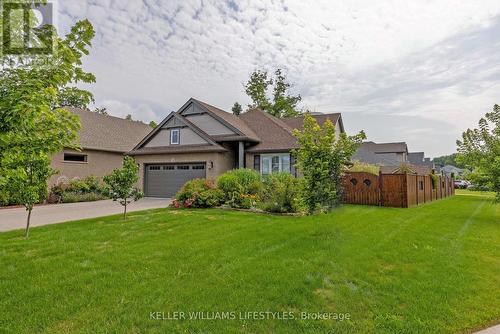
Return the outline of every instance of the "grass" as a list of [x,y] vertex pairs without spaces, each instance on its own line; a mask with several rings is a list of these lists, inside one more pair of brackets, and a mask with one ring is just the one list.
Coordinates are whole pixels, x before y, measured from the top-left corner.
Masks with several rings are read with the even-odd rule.
[[487,191],[473,191],[465,189],[455,189],[455,193],[458,195],[462,195],[479,196],[493,197],[495,196],[495,192]]
[[[29,240],[24,240],[20,231],[0,233],[0,332],[13,333],[365,333],[456,333],[469,332],[498,323],[500,319],[500,208],[487,197],[471,196],[456,196],[409,209],[344,206],[330,214],[306,217],[286,217],[217,210],[175,210],[163,209],[131,213],[128,222],[114,216],[35,228]],[[174,311],[235,312],[236,320],[152,320],[149,312],[164,312],[164,318]],[[254,311],[292,312],[295,319],[241,320],[238,313]],[[330,314],[349,313],[349,320],[299,320],[300,312],[326,312]]]

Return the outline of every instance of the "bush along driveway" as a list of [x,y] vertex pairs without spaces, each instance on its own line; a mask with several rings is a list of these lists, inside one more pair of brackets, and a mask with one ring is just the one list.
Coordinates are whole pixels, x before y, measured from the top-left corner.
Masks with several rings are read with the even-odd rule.
[[[27,241],[19,231],[0,233],[0,320],[0,333],[100,333],[104,332],[125,333],[386,333],[459,333],[472,332],[497,323],[500,318],[500,227],[500,208],[487,197],[456,196],[413,208],[405,209],[346,205],[328,214],[300,217],[287,217],[208,209],[162,209],[131,213],[126,221],[119,215],[35,228]],[[233,312],[235,319],[214,319],[216,312]],[[191,312],[205,312],[202,320],[190,319]],[[252,312],[275,312],[276,316],[256,317]],[[184,312],[185,319],[175,316],[174,312]],[[326,319],[317,319],[316,313],[326,314]]]

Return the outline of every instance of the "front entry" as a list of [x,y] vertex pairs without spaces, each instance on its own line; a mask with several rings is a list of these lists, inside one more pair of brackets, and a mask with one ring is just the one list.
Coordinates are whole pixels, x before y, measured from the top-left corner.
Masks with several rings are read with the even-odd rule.
[[169,198],[174,196],[177,192],[187,181],[198,178],[206,178],[206,167],[205,163],[177,163],[175,164],[149,164],[145,166],[145,196],[152,197],[160,197]]

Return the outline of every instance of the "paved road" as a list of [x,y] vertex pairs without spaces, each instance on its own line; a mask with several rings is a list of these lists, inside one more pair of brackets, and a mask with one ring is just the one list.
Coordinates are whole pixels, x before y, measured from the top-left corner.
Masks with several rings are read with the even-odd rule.
[[[81,219],[92,218],[120,213],[123,213],[123,207],[118,203],[111,200],[105,200],[103,201],[76,203],[59,204],[36,206],[33,210],[31,221],[31,227],[46,225]],[[0,232],[24,228],[26,224],[27,211],[23,208],[13,208],[11,209],[0,209]],[[144,198],[136,202],[130,204],[127,209],[128,212],[167,207],[171,203],[171,199],[148,198]]]

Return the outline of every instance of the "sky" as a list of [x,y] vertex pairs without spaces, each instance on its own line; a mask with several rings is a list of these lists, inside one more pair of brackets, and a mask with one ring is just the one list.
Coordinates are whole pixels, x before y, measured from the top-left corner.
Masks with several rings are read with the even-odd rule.
[[351,135],[363,129],[370,141],[381,142],[406,141],[410,151],[423,151],[430,157],[454,153],[456,148],[455,142],[465,129],[475,127],[479,118],[500,102],[500,0],[478,0],[464,1],[441,0],[397,1],[373,0],[327,1],[264,1],[112,0],[64,0],[57,3],[57,27],[63,35],[77,21],[88,17],[96,31],[90,55],[84,60],[85,69],[97,75],[97,83],[85,87],[94,93],[97,107],[106,107],[110,114],[124,117],[127,113],[144,122],[160,121],[173,110],[178,110],[191,96],[228,111],[236,100],[245,106],[250,102],[242,87],[254,69],[272,71],[282,67],[293,86],[291,91],[302,96],[301,108],[324,113],[341,112],[346,130]]

